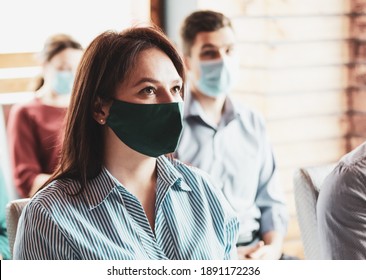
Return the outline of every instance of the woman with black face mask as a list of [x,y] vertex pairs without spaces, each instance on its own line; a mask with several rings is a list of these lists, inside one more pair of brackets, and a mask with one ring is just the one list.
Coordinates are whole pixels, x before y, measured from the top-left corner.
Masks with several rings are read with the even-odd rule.
[[25,209],[20,220],[14,254],[16,259],[227,259],[236,257],[237,220],[227,203],[205,175],[197,169],[189,167],[171,158],[168,154],[175,151],[182,130],[183,94],[185,77],[182,59],[167,38],[157,28],[132,28],[120,33],[106,32],[98,36],[86,50],[76,77],[68,115],[60,165],[49,181],[47,186],[37,193]]

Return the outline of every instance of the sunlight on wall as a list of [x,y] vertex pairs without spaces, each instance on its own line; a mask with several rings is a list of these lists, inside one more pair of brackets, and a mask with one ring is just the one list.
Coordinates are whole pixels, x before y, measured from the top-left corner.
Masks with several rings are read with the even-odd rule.
[[45,39],[52,34],[57,33],[66,33],[72,35],[86,47],[92,39],[102,32],[109,29],[120,30],[129,26],[136,21],[146,21],[149,17],[150,0],[104,0],[100,1],[76,0],[49,1],[41,0],[3,0],[0,6],[1,13],[0,20],[0,53],[17,52],[36,52],[42,49]]

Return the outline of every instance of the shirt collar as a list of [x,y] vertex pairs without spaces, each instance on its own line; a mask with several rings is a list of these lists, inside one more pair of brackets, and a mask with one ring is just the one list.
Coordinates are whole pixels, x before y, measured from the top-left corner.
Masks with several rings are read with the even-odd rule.
[[[192,117],[199,117],[202,121],[211,126],[213,126],[207,120],[206,115],[202,107],[198,101],[196,100],[191,92],[187,92],[184,102],[185,102],[184,118],[186,119]],[[240,111],[231,99],[232,98],[226,97],[225,103],[224,106],[224,112],[222,116],[222,121],[220,122],[226,125],[234,119],[238,117],[240,117]]]
[[[104,167],[102,167],[100,174],[92,180],[88,181],[85,190],[85,198],[89,206],[90,211],[91,210],[96,207],[104,201],[115,188],[119,187],[123,187],[119,181]],[[181,190],[186,191],[191,191],[191,189],[186,183],[182,183],[183,177],[178,170],[174,167],[175,161],[171,160],[164,156],[157,157],[157,184],[163,184],[168,187],[175,186]]]
[[201,106],[197,100],[195,99],[190,91],[187,91],[184,97],[184,104],[185,102],[184,111],[184,117],[187,118],[188,118],[192,116],[196,116],[203,117],[201,116],[205,113],[204,112]]
[[227,97],[225,101],[224,107],[224,111],[223,118],[226,124],[233,120],[234,119],[240,116],[240,113],[238,109],[234,103],[231,99],[232,98]]
[[89,206],[90,211],[91,210],[96,207],[104,201],[108,195],[112,192],[114,188],[120,186],[120,184],[108,171],[103,165],[100,174],[96,177],[88,181],[85,190],[85,198]]
[[160,179],[162,183],[167,186],[174,186],[181,190],[186,191],[191,191],[191,189],[188,185],[183,182],[183,178],[182,174],[178,171],[176,167],[178,163],[176,160],[167,158],[166,156],[161,156],[157,158],[157,167],[158,183]]

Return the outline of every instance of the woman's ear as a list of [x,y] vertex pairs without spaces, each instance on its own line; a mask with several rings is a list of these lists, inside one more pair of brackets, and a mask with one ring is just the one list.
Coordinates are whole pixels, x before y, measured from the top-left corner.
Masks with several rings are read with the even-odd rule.
[[107,102],[103,100],[99,97],[98,96],[93,105],[93,117],[99,124],[104,125],[106,122],[106,120],[109,115],[109,110],[111,106],[111,102]]

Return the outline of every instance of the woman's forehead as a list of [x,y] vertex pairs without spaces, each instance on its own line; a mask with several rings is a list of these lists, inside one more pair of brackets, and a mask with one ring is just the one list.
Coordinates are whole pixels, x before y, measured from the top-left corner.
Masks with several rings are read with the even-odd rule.
[[157,48],[150,48],[143,51],[138,55],[131,71],[129,77],[126,77],[130,84],[134,84],[140,80],[146,78],[152,79],[161,82],[167,82],[175,80],[181,80],[180,76],[172,61],[167,54],[166,54],[161,50]]

